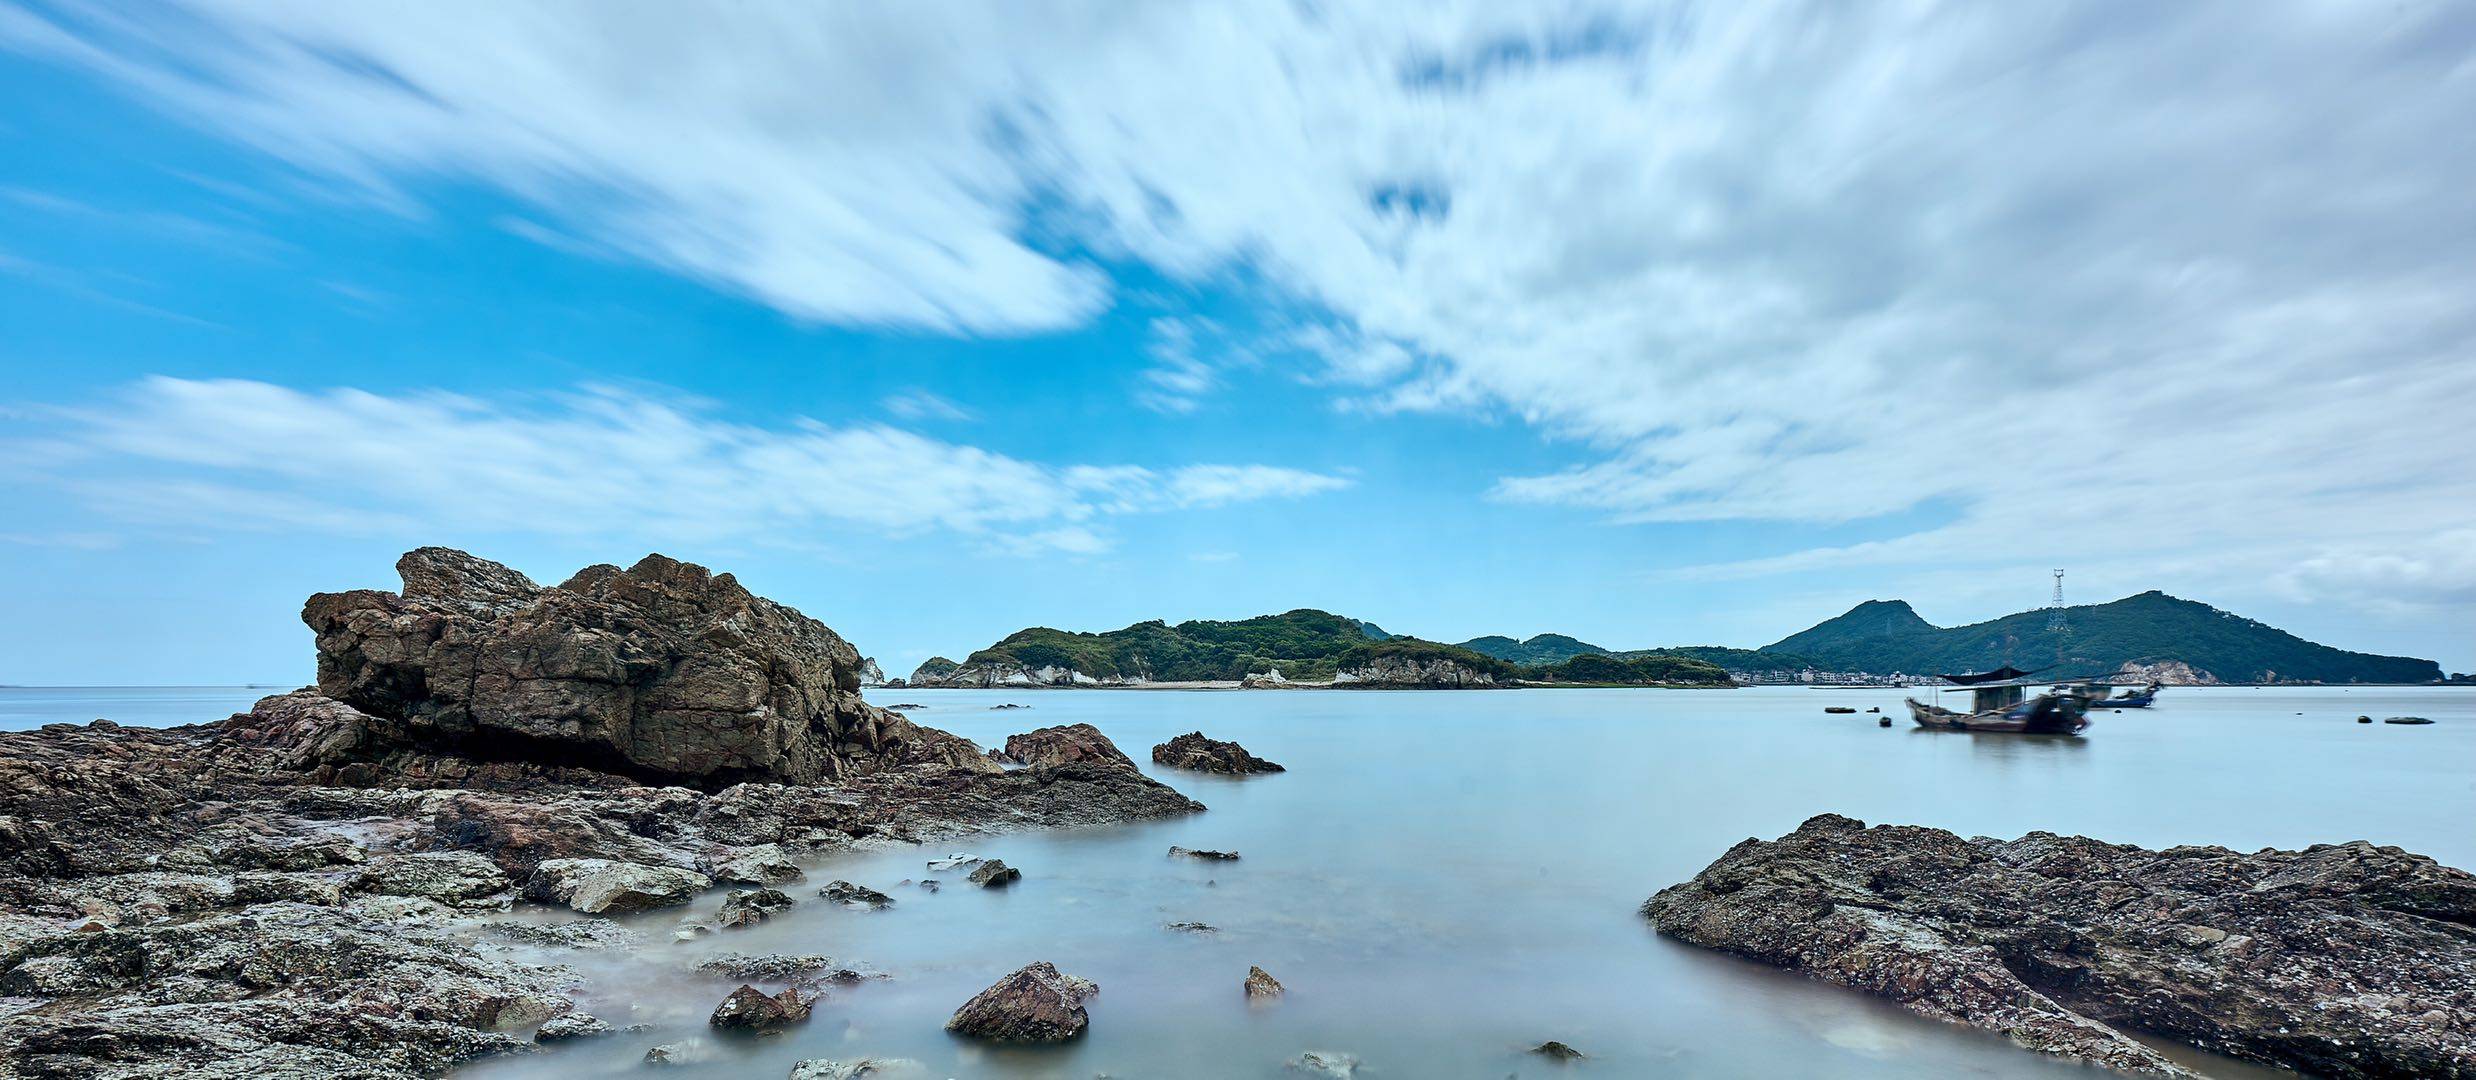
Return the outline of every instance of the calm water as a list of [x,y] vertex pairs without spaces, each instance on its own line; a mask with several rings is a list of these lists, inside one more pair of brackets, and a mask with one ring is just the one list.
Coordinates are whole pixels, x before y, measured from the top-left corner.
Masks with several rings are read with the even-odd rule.
[[[2003,837],[2045,828],[2152,846],[2212,842],[2245,849],[2369,838],[2476,867],[2476,693],[2449,689],[2170,689],[2150,713],[2103,714],[2081,740],[1880,730],[1873,715],[1825,716],[1825,704],[1898,709],[1901,691],[1766,688],[1733,691],[1319,692],[881,692],[876,700],[925,702],[916,717],[990,745],[1031,727],[1088,720],[1139,760],[1153,743],[1198,727],[1288,765],[1290,773],[1235,782],[1144,767],[1212,808],[1187,820],[950,844],[1021,867],[1026,880],[1004,893],[975,890],[950,873],[940,894],[895,887],[934,853],[904,847],[814,863],[798,910],[765,926],[674,946],[675,911],[641,921],[657,943],[636,956],[563,955],[599,993],[586,1004],[611,1022],[656,1027],[468,1070],[470,1077],[599,1076],[630,1066],[651,1045],[695,1036],[727,988],[681,973],[718,950],[815,952],[895,978],[834,994],[805,1028],[769,1041],[709,1040],[719,1060],[675,1075],[780,1077],[802,1057],[911,1056],[947,1077],[1271,1077],[1304,1049],[1355,1053],[1369,1078],[1555,1076],[1564,1071],[1519,1052],[1552,1037],[1591,1053],[1584,1076],[2091,1077],[1968,1030],[1925,1021],[1859,996],[1659,939],[1633,911],[1746,836],[1774,837],[1823,810]],[[1002,974],[1038,958],[1100,983],[1089,1036],[1066,1048],[997,1051],[948,1038],[940,1026],[954,1007]],[[813,891],[833,877],[881,888],[899,899],[882,913],[828,908]],[[1239,989],[1248,964],[1262,965],[1290,988],[1278,1005],[1250,1009]],[[1239,863],[1203,864],[1164,858],[1170,844],[1241,850]],[[2432,716],[2434,727],[2353,724],[2356,714]],[[2188,1056],[2213,1077],[2289,1076]],[[1187,919],[1220,928],[1200,937],[1162,928]],[[12,726],[32,708],[0,690]],[[988,711],[1004,700],[1033,704],[1032,711]],[[232,709],[201,699],[203,719]]]
[[24,730],[55,722],[84,723],[100,718],[131,726],[169,726],[216,721],[249,709],[260,698],[294,689],[290,687],[211,686],[207,687],[0,687],[0,730]]

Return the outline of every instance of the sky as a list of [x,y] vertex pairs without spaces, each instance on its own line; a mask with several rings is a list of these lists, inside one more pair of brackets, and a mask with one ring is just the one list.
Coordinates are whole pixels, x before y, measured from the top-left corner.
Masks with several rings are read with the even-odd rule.
[[2163,588],[2342,647],[2476,664],[2476,7],[2457,3],[610,4],[0,3],[0,680],[8,684],[304,682],[313,670],[299,603],[317,590],[392,587],[399,552],[444,543],[507,563],[546,583],[655,551],[711,566],[832,625],[896,674],[1035,624],[1078,630],[1320,607],[1435,640],[1561,632],[1611,647],[1769,643],[1870,598],[1902,598],[1946,626],[2042,605],[2059,566],[2074,603]]

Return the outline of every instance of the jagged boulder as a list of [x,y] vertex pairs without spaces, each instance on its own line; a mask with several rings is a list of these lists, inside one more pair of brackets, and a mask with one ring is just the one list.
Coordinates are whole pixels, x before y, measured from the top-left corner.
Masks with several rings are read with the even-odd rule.
[[1156,763],[1175,768],[1237,775],[1284,772],[1284,768],[1276,763],[1253,756],[1237,743],[1210,739],[1199,731],[1180,735],[1151,749],[1151,758]]
[[1010,736],[999,756],[1002,760],[1029,767],[1041,767],[1077,762],[1123,766],[1132,770],[1136,765],[1093,725],[1085,723],[1040,728],[1030,732]]
[[1745,840],[1688,882],[1660,891],[1642,909],[1662,933],[1890,998],[1922,1014],[1992,1029],[2031,1049],[2129,1071],[2192,1075],[2126,1032],[2145,1032],[2314,1075],[2343,1077],[2476,1076],[2476,933],[2476,877],[2402,850],[2360,842],[2245,854],[2218,847],[2140,848],[2041,832],[2006,841],[1822,815],[1776,841]]
[[1001,1042],[1060,1042],[1079,1036],[1089,1024],[1084,1002],[1099,991],[1095,983],[1063,974],[1048,961],[1028,965],[1003,978],[959,1008],[946,1025],[948,1031]]
[[357,875],[356,884],[361,890],[382,895],[417,897],[452,905],[480,903],[514,888],[512,880],[494,861],[469,851],[443,851],[383,855],[370,861]]
[[709,1025],[717,1029],[769,1033],[808,1019],[816,1000],[796,985],[772,996],[744,983],[726,996],[709,1017]]
[[709,877],[684,869],[600,859],[552,859],[539,863],[525,889],[529,899],[561,904],[586,914],[615,914],[685,904],[713,884]]
[[302,616],[316,636],[320,692],[388,725],[380,734],[484,756],[566,761],[646,780],[714,788],[748,780],[806,783],[924,761],[983,771],[993,767],[967,740],[916,725],[860,699],[861,661],[855,648],[820,622],[749,592],[730,575],[652,554],[628,568],[590,566],[558,586],[541,587],[512,569],[452,549],[417,549],[400,558],[401,593],[361,590],[313,595]]

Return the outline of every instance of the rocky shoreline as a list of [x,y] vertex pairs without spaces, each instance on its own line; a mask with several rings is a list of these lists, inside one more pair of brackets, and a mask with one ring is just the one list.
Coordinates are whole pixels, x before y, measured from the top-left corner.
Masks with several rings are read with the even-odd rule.
[[717,884],[775,885],[800,874],[794,859],[863,845],[922,842],[989,830],[1075,826],[1195,813],[1203,806],[1142,775],[1110,747],[1007,770],[972,743],[859,700],[860,657],[827,627],[700,568],[655,556],[630,568],[592,567],[554,588],[461,552],[422,548],[400,561],[404,591],[320,594],[303,611],[318,640],[320,686],[271,697],[223,722],[164,730],[65,724],[0,735],[0,1076],[110,1079],[183,1075],[269,1078],[418,1076],[606,1027],[578,1010],[576,974],[505,943],[591,948],[632,934],[594,917],[552,926],[497,917],[520,903],[564,906],[588,917],[693,902]]
[[1689,881],[1658,892],[1641,910],[1663,934],[1891,999],[1921,1014],[1996,1031],[2030,1049],[2130,1072],[2182,1077],[2193,1075],[2128,1034],[2136,1032],[2178,1040],[2216,1053],[2339,1078],[2476,1077],[2476,877],[2412,853],[2362,842],[2244,853],[2216,847],[2139,848],[2043,832],[2006,841],[1822,815],[1775,841],[1745,840]]

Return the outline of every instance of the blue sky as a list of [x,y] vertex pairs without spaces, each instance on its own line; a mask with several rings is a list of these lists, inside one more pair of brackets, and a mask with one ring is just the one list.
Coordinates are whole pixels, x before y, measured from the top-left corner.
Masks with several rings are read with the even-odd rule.
[[1827,7],[1198,5],[1016,9],[748,6],[682,23],[588,6],[32,5],[0,4],[0,551],[0,683],[299,681],[310,673],[298,602],[316,590],[392,586],[393,556],[421,543],[465,547],[547,580],[654,550],[714,566],[833,625],[897,671],[1037,623],[1079,629],[1321,606],[1436,639],[1561,631],[1612,646],[1766,643],[1872,597],[1904,597],[1945,625],[2035,606],[2060,565],[2077,601],[2164,587],[2339,645],[2476,666],[2476,483],[2465,466],[2476,393],[2469,14],[2452,6],[1843,10]]

